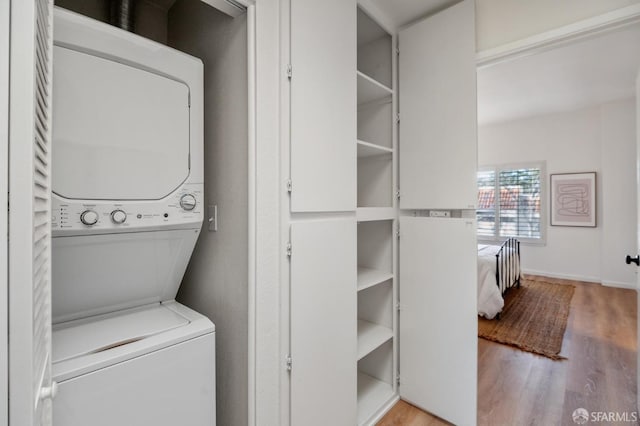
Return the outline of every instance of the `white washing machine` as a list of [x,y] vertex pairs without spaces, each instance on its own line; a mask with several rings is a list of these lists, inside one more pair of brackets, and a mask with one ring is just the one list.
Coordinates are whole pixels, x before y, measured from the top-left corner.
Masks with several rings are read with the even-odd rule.
[[208,319],[174,300],[201,228],[203,217],[203,64],[198,59],[114,27],[58,8],[54,11],[53,144],[52,258],[53,375],[60,388],[53,407],[55,426],[119,425],[156,426],[215,426],[215,327]]

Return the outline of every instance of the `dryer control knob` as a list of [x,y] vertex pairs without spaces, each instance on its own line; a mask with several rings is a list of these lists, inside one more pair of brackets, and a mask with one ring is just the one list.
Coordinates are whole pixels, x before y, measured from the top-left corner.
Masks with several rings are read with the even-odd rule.
[[193,210],[196,206],[196,199],[193,195],[189,194],[186,194],[181,197],[180,201],[180,205],[184,210],[189,211]]
[[112,221],[116,224],[121,224],[125,222],[127,218],[127,214],[122,210],[118,209],[111,212],[111,217]]
[[81,214],[80,219],[83,224],[90,226],[95,225],[98,221],[99,216],[98,215],[95,211],[91,210],[86,210]]

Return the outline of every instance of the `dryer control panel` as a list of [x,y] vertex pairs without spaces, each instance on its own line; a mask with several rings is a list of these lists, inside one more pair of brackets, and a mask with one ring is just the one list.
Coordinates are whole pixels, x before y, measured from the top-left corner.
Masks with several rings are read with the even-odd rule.
[[90,200],[73,200],[65,199],[54,194],[52,209],[52,226],[53,236],[142,231],[172,228],[187,228],[199,227],[203,220],[204,214],[203,184],[191,184],[186,184],[166,198],[160,200],[142,201]]

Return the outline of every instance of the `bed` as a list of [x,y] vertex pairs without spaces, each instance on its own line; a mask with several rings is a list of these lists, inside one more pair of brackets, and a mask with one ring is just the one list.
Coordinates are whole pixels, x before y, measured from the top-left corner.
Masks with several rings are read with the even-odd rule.
[[501,245],[492,245],[478,244],[478,315],[491,319],[499,316],[504,306],[504,294],[511,288],[515,286],[519,287],[521,278],[520,265],[520,242],[514,238],[510,238]]

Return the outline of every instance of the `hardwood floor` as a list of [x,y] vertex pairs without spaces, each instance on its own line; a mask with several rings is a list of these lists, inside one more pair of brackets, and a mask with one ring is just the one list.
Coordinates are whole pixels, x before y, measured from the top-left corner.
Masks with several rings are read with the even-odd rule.
[[[576,285],[561,354],[568,360],[556,361],[479,338],[478,346],[478,425],[575,425],[572,419],[573,410],[583,407],[590,412],[594,411],[629,413],[637,411],[637,357],[637,291],[605,287],[598,284],[529,276],[528,279],[538,279],[561,284]],[[384,426],[407,426],[447,425],[447,423],[401,400],[378,424]]]

